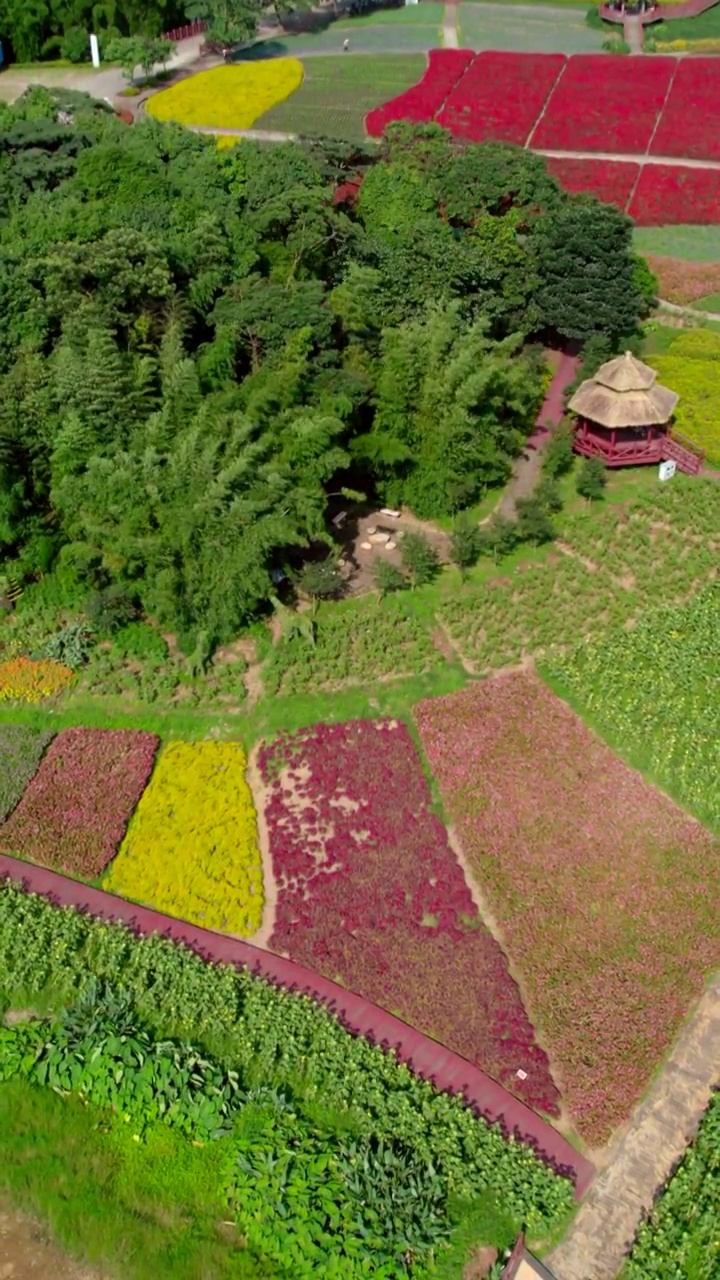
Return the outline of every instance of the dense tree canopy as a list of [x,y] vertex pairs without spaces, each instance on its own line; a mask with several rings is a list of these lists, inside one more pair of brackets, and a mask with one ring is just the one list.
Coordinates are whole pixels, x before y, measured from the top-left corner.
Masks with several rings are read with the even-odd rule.
[[[625,219],[590,200],[564,197],[535,156],[498,146],[457,150],[442,131],[397,129],[374,160],[343,145],[261,147],[248,143],[222,153],[207,139],[149,120],[130,128],[82,95],[33,90],[13,107],[0,110],[0,574],[25,583],[48,574],[70,604],[106,587],[121,586],[163,625],[224,641],[273,595],[272,575],[299,548],[327,539],[327,495],[358,488],[433,516],[470,506],[487,485],[503,481],[531,426],[542,391],[542,367],[532,340],[549,328],[569,334],[598,327],[599,294],[614,280],[613,311],[631,331],[640,309]],[[609,261],[574,294],[567,282],[587,271],[603,220]],[[333,202],[336,182],[351,174],[364,176],[356,208]],[[550,248],[555,223],[564,227],[562,279],[554,286]]]

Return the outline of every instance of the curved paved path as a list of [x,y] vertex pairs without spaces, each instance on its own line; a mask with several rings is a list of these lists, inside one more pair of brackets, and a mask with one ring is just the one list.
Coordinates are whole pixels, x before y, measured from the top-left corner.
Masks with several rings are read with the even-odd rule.
[[604,1172],[597,1178],[568,1233],[548,1259],[557,1280],[616,1280],[644,1214],[650,1210],[658,1190],[663,1186],[694,1135],[720,1075],[720,978],[716,978],[702,997],[662,1071],[639,1108]]

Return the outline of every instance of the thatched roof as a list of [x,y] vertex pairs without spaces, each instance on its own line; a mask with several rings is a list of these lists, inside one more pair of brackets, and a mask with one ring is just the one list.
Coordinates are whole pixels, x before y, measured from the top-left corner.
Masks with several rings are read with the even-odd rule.
[[677,394],[657,383],[655,371],[631,354],[627,352],[601,366],[593,378],[584,380],[568,404],[569,410],[606,428],[643,427],[666,424],[670,420],[679,399]]

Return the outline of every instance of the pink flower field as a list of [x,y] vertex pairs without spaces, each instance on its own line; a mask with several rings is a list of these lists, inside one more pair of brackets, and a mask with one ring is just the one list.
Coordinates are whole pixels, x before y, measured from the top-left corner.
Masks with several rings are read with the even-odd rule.
[[156,735],[137,731],[73,728],[61,732],[52,742],[27,790],[9,820],[0,827],[0,850],[27,858],[53,868],[86,878],[98,877],[116,853],[130,818],[150,776],[158,743]]
[[529,1011],[541,1033],[577,1131],[591,1144],[602,1144],[629,1115],[702,988],[705,975],[720,963],[720,926],[713,888],[720,872],[720,843],[623,763],[535,676],[519,674],[485,680],[459,693],[421,703],[416,709],[417,724],[445,805],[524,987]]
[[270,948],[341,982],[474,1062],[534,1107],[556,1115],[559,1098],[543,1050],[538,1046],[502,950],[479,919],[473,899],[442,822],[432,811],[430,791],[416,749],[406,726],[387,720],[324,725],[281,737],[261,750],[259,765],[269,791],[265,814],[278,893],[277,915]]

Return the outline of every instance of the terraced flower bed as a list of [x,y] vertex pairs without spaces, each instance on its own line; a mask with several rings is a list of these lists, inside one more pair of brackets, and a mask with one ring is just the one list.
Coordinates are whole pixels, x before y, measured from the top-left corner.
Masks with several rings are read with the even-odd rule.
[[519,54],[496,52],[485,52],[478,54],[437,115],[437,122],[450,130],[454,136],[475,142],[492,139],[524,146],[545,103],[565,65],[565,57],[560,54]]
[[142,797],[121,848],[104,881],[104,888],[204,927],[250,936],[260,927],[263,909],[263,878],[252,795],[245,777],[246,756],[236,743],[173,743],[165,748],[150,783]]
[[460,693],[419,704],[416,715],[422,742],[472,868],[501,931],[510,960],[522,976],[530,1011],[548,1049],[571,1115],[580,1134],[591,1144],[603,1143],[629,1115],[703,985],[704,976],[720,962],[720,928],[714,898],[707,890],[720,871],[720,843],[623,763],[537,677],[521,674],[476,683]]
[[720,160],[720,132],[717,127],[717,120],[720,113],[720,81],[717,57],[693,57],[678,60],[677,70],[650,149],[652,154],[702,160]]
[[0,823],[4,822],[20,800],[28,784],[35,774],[43,754],[55,734],[51,731],[39,731],[23,725],[0,724]]
[[197,126],[242,129],[250,128],[262,114],[287,98],[300,86],[303,76],[302,63],[295,58],[281,58],[271,60],[220,66],[188,77],[152,96],[147,103],[147,113],[159,120]]
[[640,226],[660,226],[670,223],[702,225],[720,223],[720,170],[653,164],[644,164],[628,212]]
[[649,144],[676,66],[676,59],[659,57],[639,59],[632,63],[632,92],[628,93],[629,64],[622,58],[580,54],[569,60],[531,139],[533,148],[569,151],[592,151],[636,155],[644,153]]
[[533,1107],[556,1114],[559,1096],[501,949],[482,922],[441,820],[432,812],[430,792],[412,739],[406,727],[393,721],[356,721],[338,725],[323,725],[278,739],[261,750],[260,767],[270,793],[265,812],[278,894],[277,915],[270,946],[379,1004],[483,1068]]
[[431,49],[428,56],[428,65],[421,80],[409,89],[368,113],[366,120],[366,130],[371,137],[381,137],[389,123],[405,119],[415,123],[423,123],[431,120],[442,107],[450,93],[463,76],[475,55],[469,50]]
[[51,744],[30,784],[8,821],[0,827],[0,849],[87,879],[99,876],[115,854],[152,770],[158,739],[152,734],[128,730],[107,730],[74,728],[62,731]]
[[630,162],[598,160],[564,157],[548,157],[546,161],[548,169],[564,189],[573,193],[589,193],[604,202],[616,204],[621,210],[625,209],[640,173],[640,166]]

